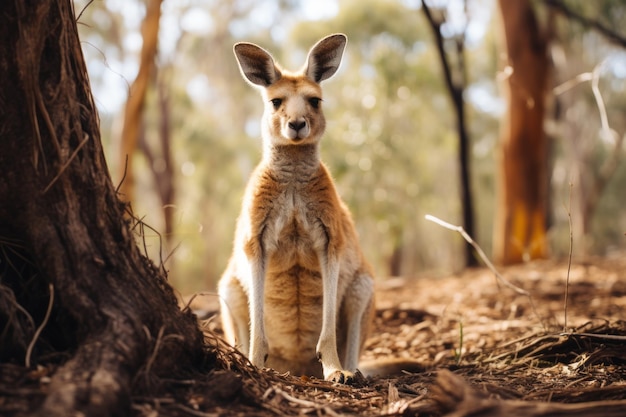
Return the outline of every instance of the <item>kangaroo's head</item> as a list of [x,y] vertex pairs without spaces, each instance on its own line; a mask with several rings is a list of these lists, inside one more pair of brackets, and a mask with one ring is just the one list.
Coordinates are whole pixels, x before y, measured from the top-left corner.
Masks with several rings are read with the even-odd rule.
[[238,43],[233,47],[242,75],[252,84],[261,88],[265,106],[262,124],[263,138],[276,145],[317,143],[325,130],[325,120],[322,110],[322,93],[320,82],[334,75],[340,64],[347,39],[344,34],[335,34],[324,38],[313,46],[302,69],[296,72],[289,72],[279,67],[267,51],[256,45],[249,43]]

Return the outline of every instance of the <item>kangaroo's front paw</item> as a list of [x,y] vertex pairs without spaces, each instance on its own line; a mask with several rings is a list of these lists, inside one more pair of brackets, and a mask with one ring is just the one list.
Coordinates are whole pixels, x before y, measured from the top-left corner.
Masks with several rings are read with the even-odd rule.
[[336,370],[329,375],[325,378],[327,381],[349,385],[353,384],[355,375],[351,372],[344,370]]

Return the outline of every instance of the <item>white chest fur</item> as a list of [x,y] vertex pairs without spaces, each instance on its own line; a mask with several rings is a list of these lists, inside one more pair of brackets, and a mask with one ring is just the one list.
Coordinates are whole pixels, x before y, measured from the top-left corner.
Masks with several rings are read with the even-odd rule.
[[288,184],[273,202],[273,206],[267,219],[262,239],[263,245],[266,251],[268,261],[267,272],[271,273],[285,271],[295,266],[299,266],[314,271],[319,271],[319,266],[318,254],[326,244],[327,238],[324,232],[324,228],[318,216],[317,205],[306,190],[296,184]]

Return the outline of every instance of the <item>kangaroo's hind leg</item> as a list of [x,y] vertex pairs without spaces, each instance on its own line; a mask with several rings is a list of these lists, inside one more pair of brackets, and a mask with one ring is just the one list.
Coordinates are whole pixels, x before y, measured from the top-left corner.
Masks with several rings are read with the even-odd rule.
[[370,326],[374,312],[374,285],[373,280],[370,275],[363,272],[358,272],[358,274],[348,288],[343,299],[341,310],[340,325],[340,331],[345,332],[344,334],[339,336],[342,345],[338,350],[343,353],[344,362],[343,365],[345,369],[353,372],[357,369],[360,355],[365,341],[368,336]]
[[227,342],[238,349],[247,356],[249,355],[250,340],[248,296],[246,294],[238,279],[233,275],[227,271],[219,282],[218,287],[222,325],[225,336]]

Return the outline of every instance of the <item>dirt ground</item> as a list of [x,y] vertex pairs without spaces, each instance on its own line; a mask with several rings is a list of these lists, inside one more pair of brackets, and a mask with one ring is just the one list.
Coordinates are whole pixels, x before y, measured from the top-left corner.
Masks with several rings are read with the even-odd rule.
[[[568,261],[537,261],[518,266],[497,269],[505,280],[526,292],[516,291],[497,279],[491,270],[484,268],[470,270],[444,278],[388,279],[377,284],[377,316],[362,361],[384,358],[410,358],[422,364],[421,372],[400,374],[393,378],[363,378],[353,387],[334,385],[318,380],[278,375],[269,371],[258,372],[247,367],[241,360],[225,354],[225,362],[235,368],[243,368],[242,396],[228,404],[197,410],[224,415],[404,415],[410,416],[469,415],[481,416],[511,415],[626,415],[626,254],[573,262],[568,273]],[[207,322],[207,328],[219,334],[219,320],[215,317]]]
[[[239,354],[221,341],[215,294],[196,296],[191,305],[206,318],[200,322],[216,359],[212,372],[191,379],[150,381],[154,389],[149,393],[135,390],[131,401],[134,416],[268,416],[272,415],[353,416],[401,415],[410,416],[625,416],[626,410],[626,253],[618,256],[574,261],[568,274],[568,261],[541,261],[499,270],[506,282],[500,282],[489,269],[472,269],[444,279],[425,276],[413,279],[394,278],[379,281],[377,291],[377,315],[362,361],[395,358],[412,359],[418,363],[417,372],[403,372],[389,378],[359,376],[353,386],[333,384],[312,378],[284,375],[254,368]],[[24,376],[24,368],[3,365],[0,371],[0,416],[24,415],[45,397],[46,383],[54,369],[43,367]],[[506,283],[521,288],[516,292]],[[567,309],[564,301],[567,288]]]

